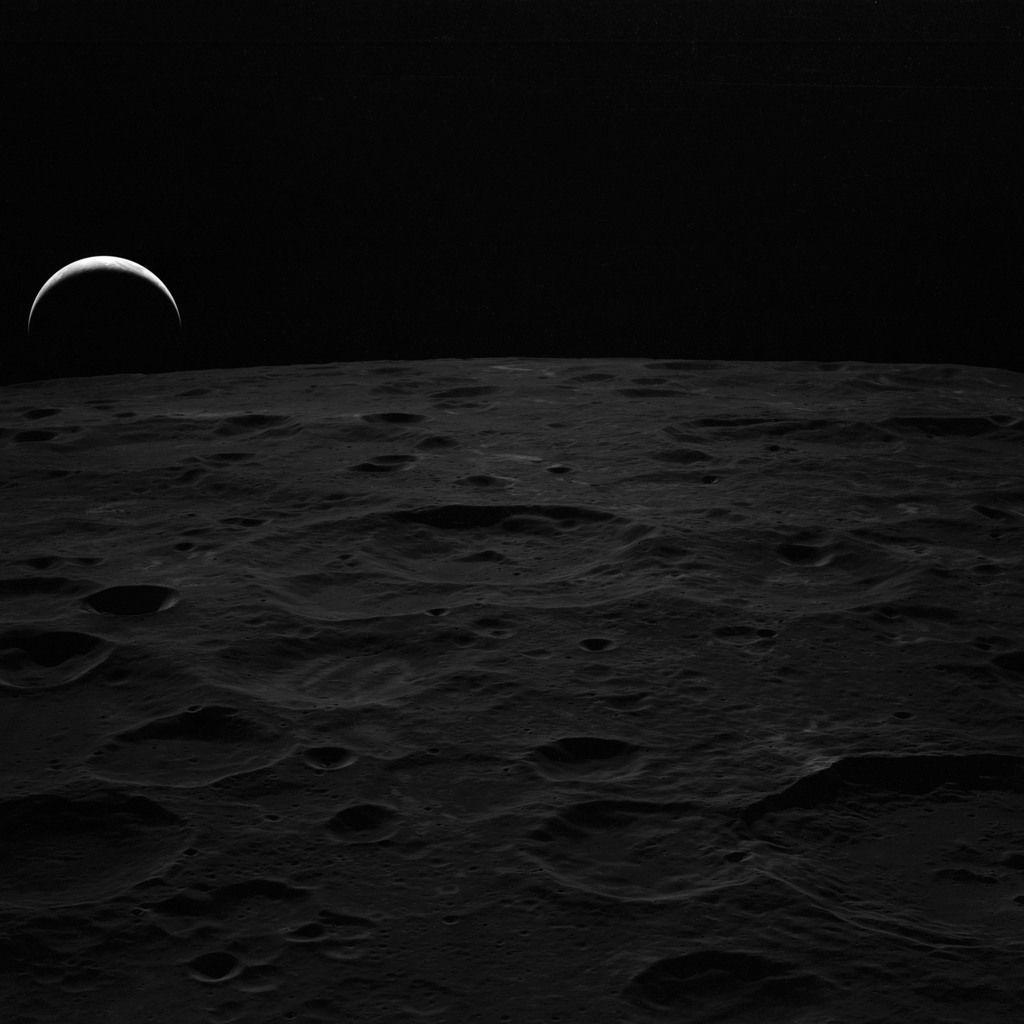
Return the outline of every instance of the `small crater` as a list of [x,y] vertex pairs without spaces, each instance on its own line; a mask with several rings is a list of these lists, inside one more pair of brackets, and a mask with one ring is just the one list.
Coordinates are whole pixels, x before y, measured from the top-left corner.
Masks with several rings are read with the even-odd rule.
[[16,651],[25,656],[38,666],[55,667],[73,658],[92,653],[106,641],[90,634],[67,631],[25,632],[15,631],[0,635],[0,667],[10,668],[12,662],[21,660]]
[[489,636],[501,639],[506,639],[515,635],[517,631],[514,621],[490,616],[486,616],[475,620],[472,624],[473,628]]
[[357,757],[347,748],[333,746],[326,746],[306,749],[303,754],[303,760],[310,767],[317,770],[336,770],[354,763]]
[[365,462],[354,465],[351,469],[357,472],[392,472],[409,468],[411,464],[418,461],[416,456],[404,454],[389,454],[376,456]]
[[286,941],[298,943],[312,943],[321,941],[330,934],[321,922],[309,922],[298,926],[285,933],[284,937]]
[[487,474],[475,474],[455,480],[456,484],[466,485],[483,489],[506,489],[515,484],[514,479]]
[[243,433],[249,433],[283,425],[292,422],[289,416],[270,414],[244,414],[227,418],[215,429],[214,433],[219,436],[231,436]]
[[84,603],[94,610],[105,614],[122,615],[140,615],[151,614],[167,610],[179,601],[179,592],[173,588],[157,585],[124,585],[107,588],[90,595],[84,599]]
[[625,993],[628,997],[652,1009],[698,1013],[704,1019],[706,1013],[727,1014],[748,1005],[761,1004],[780,1009],[787,1003],[802,1004],[822,986],[823,978],[799,971],[797,965],[754,954],[725,950],[709,949],[657,960],[631,980]]
[[530,535],[538,537],[553,538],[557,536],[558,527],[552,520],[542,516],[521,514],[508,516],[501,524],[501,529],[510,533]]
[[724,626],[712,630],[712,635],[723,642],[738,647],[770,647],[776,635],[775,631],[768,628],[759,628],[747,626]]
[[386,454],[373,457],[370,461],[383,465],[398,466],[408,465],[417,461],[416,456],[398,453],[400,454]]
[[82,905],[106,899],[162,872],[187,844],[186,823],[154,800],[117,791],[106,790],[82,794],[42,794],[0,801],[0,901],[20,907],[45,907]]
[[694,449],[676,449],[649,453],[649,457],[660,461],[683,465],[688,465],[699,462],[711,460],[712,456],[702,451]]
[[998,428],[991,418],[983,417],[895,417],[882,422],[886,426],[902,432],[917,431],[929,436],[948,437],[975,437],[993,432]]
[[394,835],[398,829],[398,812],[392,807],[378,804],[366,803],[352,805],[338,812],[327,821],[326,826],[333,837],[348,843],[374,843],[383,841]]
[[828,557],[823,548],[807,545],[791,543],[779,545],[776,549],[781,559],[791,564],[803,566],[817,566],[826,564]]
[[629,712],[643,709],[652,699],[652,693],[645,691],[607,694],[599,699],[613,709]]
[[237,516],[230,516],[220,520],[221,523],[228,526],[233,526],[245,528],[255,528],[264,525],[267,521],[266,519]]
[[902,796],[930,794],[942,787],[953,787],[965,790],[1001,790],[1011,792],[1024,792],[1024,759],[1010,755],[988,754],[965,755],[906,755],[902,756],[864,755],[840,758],[827,768],[804,775],[783,790],[767,795],[744,808],[741,817],[748,826],[766,815],[788,810],[818,808],[833,804],[851,793],[897,794]]
[[595,652],[605,651],[613,648],[617,646],[616,642],[612,639],[601,637],[591,637],[580,640],[578,646],[585,650]]
[[121,734],[118,739],[122,742],[171,741],[218,743],[239,743],[250,742],[263,737],[263,731],[242,715],[237,708],[217,706],[204,706],[191,709],[181,714],[157,720],[139,728]]
[[118,733],[91,754],[87,763],[93,776],[110,781],[138,783],[148,781],[181,788],[193,788],[213,783],[228,776],[268,765],[282,756],[288,746],[288,738],[267,725],[233,707],[195,705],[182,713],[152,720]]
[[617,389],[617,393],[628,398],[679,398],[682,392],[675,390],[656,388],[644,388],[623,388]]
[[361,418],[364,422],[372,424],[382,423],[382,424],[405,425],[419,423],[426,419],[424,415],[399,412],[385,412],[379,413],[362,414]]
[[459,557],[456,561],[463,563],[502,563],[506,561],[506,557],[499,552],[492,549],[486,549],[484,550]]
[[27,430],[15,432],[11,439],[16,443],[29,443],[51,441],[59,436],[58,431],[48,430]]
[[434,400],[445,400],[483,397],[497,393],[501,389],[490,385],[478,385],[453,388],[431,394],[430,398]]
[[200,955],[189,962],[188,966],[190,975],[196,980],[208,983],[215,983],[224,981],[234,977],[241,971],[240,961],[232,954],[220,951]]
[[223,921],[254,904],[279,903],[297,903],[309,899],[309,890],[291,886],[276,879],[261,878],[257,877],[219,887],[211,891],[203,887],[177,893],[152,905],[154,912],[162,916],[190,918]]
[[[73,590],[74,586],[71,580],[63,577],[24,577],[9,579],[0,579],[0,597],[26,597],[38,595],[66,593]],[[30,564],[34,567],[44,569],[58,562],[58,559],[39,558],[28,560],[26,564]]]
[[998,884],[998,879],[991,875],[976,872],[963,868],[944,868],[932,872],[932,877],[939,880],[946,880],[967,883],[991,885]]
[[457,439],[449,436],[437,435],[432,435],[421,440],[416,444],[416,448],[428,451],[443,449],[447,449],[459,447],[460,443]]
[[997,520],[1012,520],[1016,518],[1012,513],[1002,510],[979,504],[971,507],[973,511],[990,519]]
[[590,524],[607,522],[616,518],[614,514],[583,507],[553,506],[539,505],[535,506],[479,505],[452,504],[397,511],[391,514],[391,518],[400,523],[414,523],[447,530],[482,530],[501,526],[508,520],[518,521],[547,519],[555,522],[562,528],[568,528],[584,523]]
[[555,779],[617,774],[632,762],[638,748],[629,742],[601,737],[580,736],[562,738],[556,742],[539,748],[535,751],[537,768],[544,777]]
[[203,458],[203,462],[220,463],[235,463],[250,460],[255,456],[251,453],[247,452],[230,452],[217,452]]
[[632,744],[622,741],[597,737],[566,737],[554,743],[538,748],[538,754],[551,761],[562,764],[578,764],[624,757],[636,749]]
[[1024,675],[1024,651],[1017,650],[998,655],[992,659],[992,663],[998,668],[1002,669],[1011,673]]

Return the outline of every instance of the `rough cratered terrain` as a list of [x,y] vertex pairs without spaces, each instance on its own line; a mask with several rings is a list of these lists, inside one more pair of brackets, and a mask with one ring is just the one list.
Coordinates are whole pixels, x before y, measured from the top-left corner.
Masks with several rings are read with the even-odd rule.
[[1024,998],[1024,630],[1021,625],[1023,377],[1008,371],[965,366],[614,360],[480,359],[261,368],[49,381],[0,389],[4,547],[0,569],[0,932],[4,1015],[18,1022],[545,1021],[1003,1022]]

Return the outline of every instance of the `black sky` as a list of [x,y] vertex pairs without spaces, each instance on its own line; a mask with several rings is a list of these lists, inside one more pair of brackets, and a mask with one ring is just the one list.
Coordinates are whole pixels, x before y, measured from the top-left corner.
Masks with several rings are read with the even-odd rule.
[[31,373],[37,355],[23,346],[25,316],[37,288],[61,265],[88,254],[119,254],[147,265],[172,288],[185,319],[184,347],[165,368],[335,360],[494,355],[648,355],[655,357],[917,361],[1015,365],[1024,273],[1018,144],[1024,127],[1023,14],[1018,3],[723,0],[438,0],[265,4],[244,12],[208,2],[60,3],[8,1],[0,18],[5,154],[3,331],[7,381]]

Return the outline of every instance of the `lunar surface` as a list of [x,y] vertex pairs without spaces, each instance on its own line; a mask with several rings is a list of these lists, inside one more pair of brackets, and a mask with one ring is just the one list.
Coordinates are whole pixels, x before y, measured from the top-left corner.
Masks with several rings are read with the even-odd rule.
[[0,574],[0,930],[4,1019],[34,1022],[488,1022],[778,1022],[786,1024],[1008,1022],[1024,1001],[1024,583],[1024,375],[950,364],[491,359],[256,368],[53,380],[0,388],[4,541]]

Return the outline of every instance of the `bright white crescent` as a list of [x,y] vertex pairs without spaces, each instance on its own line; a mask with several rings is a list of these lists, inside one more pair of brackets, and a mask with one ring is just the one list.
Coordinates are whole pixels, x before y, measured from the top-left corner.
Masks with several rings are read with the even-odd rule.
[[28,319],[28,330],[31,331],[32,319],[36,309],[42,299],[58,285],[70,278],[83,274],[98,271],[107,271],[134,275],[149,282],[162,292],[173,307],[179,326],[181,325],[180,311],[169,289],[158,277],[145,267],[131,260],[122,257],[101,255],[77,260],[60,269],[47,280],[39,291],[32,304]]

